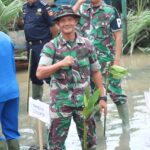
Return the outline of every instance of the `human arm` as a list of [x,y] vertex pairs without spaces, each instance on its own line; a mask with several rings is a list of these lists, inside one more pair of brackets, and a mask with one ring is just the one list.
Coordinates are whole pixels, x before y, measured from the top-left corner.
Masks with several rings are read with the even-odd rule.
[[72,8],[75,13],[77,13],[77,12],[82,4],[87,0],[77,0],[77,1],[73,7]]
[[110,26],[112,31],[115,42],[115,52],[114,65],[119,65],[120,61],[120,59],[122,51],[122,28],[121,30],[122,24],[121,19],[117,10],[117,9],[114,8],[114,11],[112,19]]
[[99,103],[100,108],[102,108],[103,109],[105,114],[107,113],[107,104],[105,100],[106,99],[101,98],[104,97],[104,90],[102,76],[99,70],[101,69],[101,67],[98,60],[95,48],[91,43],[88,39],[88,42],[86,39],[85,42],[87,46],[89,49],[89,60],[90,64],[91,76],[96,87],[96,88],[100,89],[100,98],[101,96]]
[[115,41],[115,51],[116,49],[115,53],[115,57],[113,65],[119,65],[120,64],[120,60],[122,52],[122,32],[123,31],[119,30],[113,33]]
[[[46,66],[42,65],[39,65],[37,69],[36,74],[37,78],[41,80],[42,79],[46,78],[50,76],[54,73],[56,72],[63,67],[70,66],[73,64],[73,57],[71,56],[66,56],[64,59],[54,64]],[[42,58],[40,59],[44,59],[45,56],[42,57],[44,58],[40,57]]]

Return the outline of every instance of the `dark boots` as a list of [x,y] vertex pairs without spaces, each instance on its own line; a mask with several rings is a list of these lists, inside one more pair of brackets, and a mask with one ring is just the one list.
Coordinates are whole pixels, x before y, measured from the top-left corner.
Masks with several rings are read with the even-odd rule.
[[35,99],[42,100],[43,92],[43,85],[32,84],[32,98]]
[[[122,121],[122,126],[123,132],[129,131],[130,128],[129,123],[129,117],[128,106],[126,102],[125,104],[119,105],[117,105],[118,113]],[[101,116],[100,111],[97,111],[94,116],[94,120],[97,122],[100,121]]]
[[[19,150],[20,149],[19,146],[19,141],[15,139],[11,140],[3,141],[0,141],[0,150]],[[7,142],[7,143],[6,144],[6,142]]]
[[0,150],[7,150],[7,146],[6,141],[0,141]]
[[125,104],[119,105],[117,107],[119,115],[122,120],[122,126],[123,132],[129,131],[129,127],[130,129],[129,124],[129,117],[128,106],[126,102]]
[[11,140],[7,140],[8,150],[19,150],[20,149],[19,146],[19,141],[15,139]]

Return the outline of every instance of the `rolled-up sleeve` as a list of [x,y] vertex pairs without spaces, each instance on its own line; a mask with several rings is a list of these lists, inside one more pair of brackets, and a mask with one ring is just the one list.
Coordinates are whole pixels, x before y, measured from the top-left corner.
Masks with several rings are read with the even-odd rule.
[[42,52],[41,57],[39,63],[40,66],[48,66],[52,64],[52,59],[45,54],[43,53]]
[[47,43],[49,44],[45,44],[42,51],[39,63],[39,65],[46,66],[51,65],[53,62],[55,52],[53,48],[51,48],[51,43]]
[[98,59],[96,62],[91,64],[91,70],[92,72],[97,71],[99,71],[101,69],[101,65],[99,64]]

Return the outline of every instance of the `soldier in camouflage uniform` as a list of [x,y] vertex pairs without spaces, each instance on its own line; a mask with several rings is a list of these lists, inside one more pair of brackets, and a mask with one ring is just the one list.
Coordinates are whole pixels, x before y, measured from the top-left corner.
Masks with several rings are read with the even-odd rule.
[[[64,145],[68,132],[71,121],[71,117],[75,121],[77,129],[78,134],[83,146],[83,117],[81,113],[83,109],[83,95],[86,88],[90,88],[90,79],[92,75],[95,84],[101,91],[101,96],[100,100],[99,105],[106,113],[107,109],[106,101],[104,99],[104,91],[102,83],[102,77],[99,71],[100,67],[94,48],[91,44],[89,40],[78,35],[75,31],[75,27],[78,22],[79,16],[73,12],[71,6],[62,6],[59,11],[56,15],[56,19],[57,24],[60,29],[60,34],[50,42],[44,46],[37,71],[37,76],[40,80],[51,75],[50,92],[50,113],[52,120],[49,133],[49,140],[50,150],[65,150],[65,145]],[[88,150],[95,150],[96,146],[95,125],[94,120],[91,116],[87,122],[88,127],[87,128],[88,135],[87,142]]]
[[[112,78],[109,74],[109,78],[107,78],[108,74],[108,68],[112,65],[119,65],[120,61],[120,57],[122,50],[122,39],[121,24],[121,20],[116,9],[113,7],[104,3],[102,0],[91,0],[91,4],[84,4],[85,0],[78,0],[76,4],[72,7],[74,12],[78,12],[81,17],[79,21],[78,31],[83,35],[81,36],[88,37],[95,47],[99,62],[102,67],[101,66],[101,71],[103,76],[107,82],[104,83],[109,83],[107,92],[108,91],[110,95],[110,96],[117,107],[120,118],[121,117],[122,121],[123,131],[127,129],[128,131],[129,127],[128,107],[127,104],[127,97],[121,87],[121,81],[120,79],[116,79]],[[97,120],[97,115],[96,118]]]

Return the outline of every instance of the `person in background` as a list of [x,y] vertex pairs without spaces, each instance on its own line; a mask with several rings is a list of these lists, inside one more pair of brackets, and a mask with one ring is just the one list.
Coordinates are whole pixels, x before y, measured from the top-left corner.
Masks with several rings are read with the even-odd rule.
[[[53,12],[51,9],[50,5],[45,1],[45,2],[41,0],[27,0],[27,1],[23,6],[23,18],[24,30],[26,41],[26,46],[28,59],[30,63],[31,64],[30,71],[30,76],[32,83],[32,98],[35,99],[42,100],[43,92],[43,86],[44,80],[46,81],[46,83],[50,84],[50,76],[46,79],[43,80],[39,80],[36,76],[36,72],[39,61],[41,51],[45,43],[49,42],[51,39],[57,35],[57,28],[54,24],[53,19]],[[42,122],[38,121],[37,126],[38,135],[39,139],[39,143],[46,144],[47,140],[45,132],[46,127],[43,130],[43,126]],[[42,136],[43,134],[43,138],[39,138]],[[31,57],[28,56],[32,55],[31,56]]]
[[[78,31],[82,36],[87,37],[91,41],[95,48],[98,59],[101,66],[101,70],[100,68],[102,74],[105,79],[105,84],[108,84],[107,92],[108,92],[111,98],[116,105],[118,110],[119,115],[122,120],[122,123],[123,131],[129,130],[129,119],[127,101],[127,97],[121,87],[121,80],[119,79],[115,79],[111,76],[110,76],[108,72],[110,66],[115,65],[120,65],[120,59],[122,51],[122,37],[121,20],[119,15],[116,9],[113,7],[104,3],[102,0],[91,0],[91,4],[84,4],[85,0],[78,0],[76,4],[73,7],[73,11],[78,13],[81,17],[78,24]],[[96,121],[100,120],[100,116],[99,112],[98,112],[95,117]]]
[[[93,76],[94,83],[96,84],[96,87],[100,89],[101,95],[99,105],[107,113],[107,106],[106,102],[104,98],[104,91],[102,81],[102,77],[99,71],[100,67],[94,48],[88,39],[82,37],[76,33],[75,28],[77,23],[80,16],[76,14],[72,11],[72,7],[68,6],[62,6],[56,14],[55,20],[60,30],[60,34],[55,38],[45,45],[42,51],[41,56],[36,74],[39,79],[43,79],[51,75],[50,92],[50,106],[51,124],[49,132],[49,142],[50,150],[56,149],[61,150],[65,149],[65,145],[64,145],[69,129],[72,117],[76,124],[77,132],[79,136],[81,142],[83,147],[83,123],[84,119],[82,113],[84,107],[83,100],[83,96],[86,88],[90,88],[90,77]],[[95,124],[93,117],[90,117],[87,122],[87,144],[88,150],[92,150],[96,149],[96,145]]]
[[19,143],[18,139],[20,136],[18,129],[18,122],[19,102],[19,92],[18,83],[16,77],[16,70],[14,56],[14,49],[13,44],[9,36],[4,33],[0,31],[0,69],[1,67],[0,76],[0,121],[2,132],[4,136],[0,135],[0,150],[10,150],[19,150]]
[[[43,90],[43,80],[41,80],[37,79],[36,75],[36,71],[38,64],[40,56],[41,50],[43,47],[45,43],[49,42],[52,38],[52,37],[56,35],[56,27],[54,26],[53,19],[53,13],[49,5],[46,5],[48,4],[44,2],[39,0],[27,0],[23,7],[23,14],[24,30],[26,41],[26,46],[28,57],[29,60],[30,51],[32,50],[31,65],[30,77],[32,82],[32,98],[42,100]],[[49,84],[50,80],[49,78],[45,81]],[[52,34],[53,32],[53,36]]]

